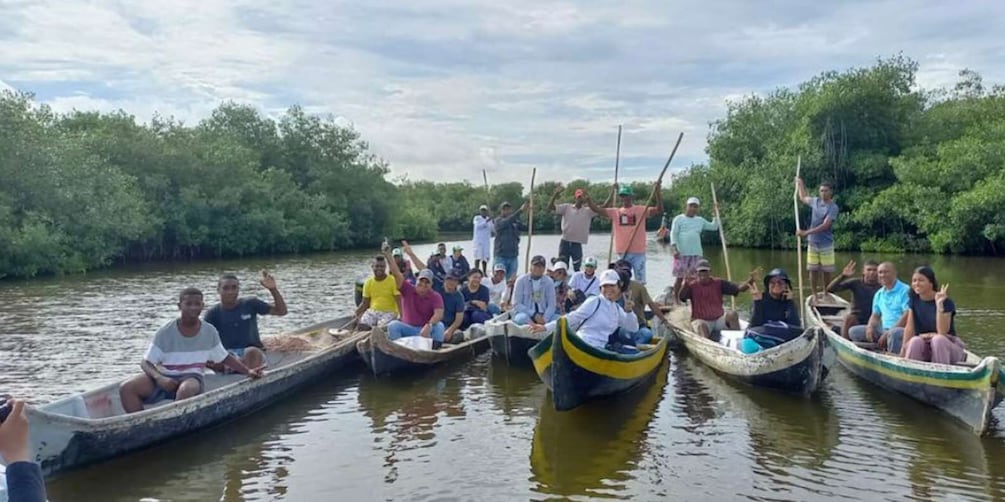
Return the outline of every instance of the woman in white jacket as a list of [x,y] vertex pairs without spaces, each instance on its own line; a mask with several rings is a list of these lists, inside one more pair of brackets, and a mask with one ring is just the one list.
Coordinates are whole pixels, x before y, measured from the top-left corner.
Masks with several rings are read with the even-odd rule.
[[[610,335],[614,333],[620,328],[628,332],[638,331],[639,327],[637,318],[632,311],[633,306],[629,300],[622,309],[616,302],[621,296],[618,273],[613,270],[605,270],[600,276],[600,284],[601,294],[589,298],[574,311],[565,316],[570,330],[594,347],[606,349]],[[531,330],[536,333],[545,332],[554,332],[557,325],[557,320],[542,324],[531,324]]]

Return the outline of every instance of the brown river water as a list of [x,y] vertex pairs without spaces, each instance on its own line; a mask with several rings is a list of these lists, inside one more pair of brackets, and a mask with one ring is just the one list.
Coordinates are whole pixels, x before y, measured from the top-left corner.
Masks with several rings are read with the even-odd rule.
[[[935,410],[877,389],[839,368],[828,377],[818,397],[802,399],[733,384],[684,354],[672,354],[651,385],[616,399],[593,403],[571,412],[554,412],[547,391],[531,369],[508,366],[487,352],[466,361],[408,377],[374,378],[360,365],[345,370],[251,416],[98,465],[70,472],[47,483],[52,501],[219,500],[526,500],[599,498],[649,500],[1000,500],[1005,498],[1005,421],[981,439]],[[194,285],[212,293],[218,273],[231,270],[244,278],[244,293],[269,298],[253,278],[263,266],[274,272],[291,310],[287,317],[261,319],[260,328],[266,336],[349,312],[354,281],[368,274],[367,251],[298,257],[130,266],[78,276],[0,283],[0,390],[41,403],[133,374],[155,329],[176,316],[175,296],[180,288]],[[1005,261],[989,258],[894,255],[903,279],[916,264],[931,263],[959,306],[958,329],[970,348],[980,354],[1005,356]],[[795,253],[733,249],[729,253],[734,274],[741,277],[754,266],[795,268]],[[669,252],[651,241],[648,259],[649,290],[655,295],[671,280]],[[557,252],[558,236],[534,236],[533,248],[544,255]],[[608,237],[594,235],[586,253],[606,257]],[[720,251],[706,248],[718,275],[724,275]],[[749,309],[749,296],[739,298],[740,309]],[[839,261],[870,256],[839,254]],[[415,247],[424,256],[433,246],[429,244]]]

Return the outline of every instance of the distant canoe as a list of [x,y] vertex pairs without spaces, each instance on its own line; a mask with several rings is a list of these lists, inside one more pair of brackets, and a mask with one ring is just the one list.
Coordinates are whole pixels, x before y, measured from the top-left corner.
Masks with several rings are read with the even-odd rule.
[[878,386],[909,396],[921,402],[942,410],[962,422],[979,435],[986,433],[991,420],[992,410],[1001,402],[1005,391],[1001,363],[997,357],[980,357],[967,350],[967,360],[960,364],[946,365],[906,359],[883,352],[868,350],[834,332],[831,328],[840,324],[844,316],[851,311],[850,303],[835,295],[830,295],[826,304],[812,305],[807,298],[807,310],[812,320],[827,332],[829,346],[835,353],[837,360],[852,373]]
[[486,333],[494,355],[505,359],[509,364],[530,367],[532,363],[528,354],[529,350],[543,340],[545,336],[543,333],[533,333],[528,326],[519,326],[512,322],[509,311],[484,324]]
[[751,354],[746,354],[706,338],[695,332],[691,324],[690,311],[687,307],[677,307],[670,312],[670,321],[675,335],[695,358],[716,371],[731,378],[756,386],[771,388],[800,395],[808,395],[817,391],[825,373],[823,362],[825,336],[817,326],[806,329],[802,335],[785,343]]
[[658,338],[655,344],[643,346],[638,354],[621,354],[592,346],[569,330],[566,318],[562,316],[558,321],[555,334],[548,335],[528,352],[538,375],[551,391],[554,405],[557,411],[571,410],[592,399],[621,393],[649,379],[666,357],[667,337]]
[[295,337],[299,343],[286,345],[296,347],[285,351],[267,350],[269,366],[263,378],[253,380],[243,375],[206,373],[205,390],[201,395],[180,401],[162,400],[137,413],[126,414],[122,408],[119,393],[120,381],[28,410],[31,425],[30,444],[34,457],[46,476],[105,460],[226,421],[274,403],[296,389],[340,368],[356,358],[355,344],[368,333],[351,333],[332,329],[343,325],[352,317],[344,317],[311,326],[282,336],[284,342]]
[[374,374],[385,374],[417,371],[421,371],[440,364],[472,356],[487,348],[489,342],[485,335],[484,326],[475,324],[465,334],[465,341],[457,344],[444,344],[440,350],[425,350],[412,348],[395,342],[389,339],[384,327],[374,328],[367,337],[356,343],[357,350],[361,358]]

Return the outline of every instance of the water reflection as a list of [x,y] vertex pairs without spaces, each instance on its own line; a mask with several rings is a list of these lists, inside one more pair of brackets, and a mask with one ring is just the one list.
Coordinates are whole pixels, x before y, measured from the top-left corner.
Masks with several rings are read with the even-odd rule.
[[567,496],[580,495],[594,497],[625,497],[626,483],[634,477],[633,473],[647,446],[646,434],[667,386],[668,362],[656,371],[655,381],[617,398],[596,401],[567,412],[556,412],[549,396],[540,400],[539,417],[534,433],[530,456],[533,491],[546,494]]

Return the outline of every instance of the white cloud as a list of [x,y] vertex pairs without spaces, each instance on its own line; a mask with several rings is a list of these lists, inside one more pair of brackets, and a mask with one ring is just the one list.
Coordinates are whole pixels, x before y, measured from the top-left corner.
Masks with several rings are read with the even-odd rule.
[[798,83],[823,71],[870,64],[878,57],[902,53],[920,62],[919,86],[952,85],[959,70],[968,67],[982,73],[988,83],[1005,81],[1005,69],[998,57],[1004,47],[997,25],[1005,6],[992,2],[955,5],[933,3],[908,9],[895,0],[830,4],[783,2],[772,9],[740,0],[688,7],[657,0],[558,1],[428,0],[420,3],[295,0],[288,2],[187,0],[163,3],[81,3],[68,0],[50,0],[5,6],[0,28],[7,38],[0,56],[0,85],[32,91],[55,109],[123,109],[144,121],[158,113],[195,123],[225,99],[249,103],[271,114],[295,103],[355,126],[376,152],[390,162],[393,175],[412,179],[467,180],[480,186],[483,168],[492,182],[527,181],[533,165],[539,168],[538,179],[568,178],[570,174],[604,180],[611,176],[617,124],[623,124],[622,167],[629,177],[655,177],[679,132],[686,133],[674,166],[704,161],[708,123],[722,116],[728,101]]

